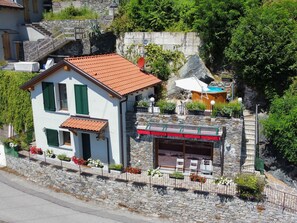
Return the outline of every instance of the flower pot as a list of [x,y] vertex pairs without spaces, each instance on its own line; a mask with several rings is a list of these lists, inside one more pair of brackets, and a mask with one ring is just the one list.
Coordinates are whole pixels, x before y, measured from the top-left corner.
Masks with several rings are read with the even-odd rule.
[[123,172],[120,170],[116,170],[110,169],[110,173],[117,174],[121,174]]
[[204,116],[204,110],[188,110],[188,114],[191,115],[199,115]]
[[228,114],[226,114],[219,112],[215,115],[218,117],[230,118],[232,117]]
[[144,107],[136,106],[136,112],[140,112],[147,113],[148,111],[148,107]]
[[164,113],[165,114],[175,114],[175,110],[166,110],[165,108]]

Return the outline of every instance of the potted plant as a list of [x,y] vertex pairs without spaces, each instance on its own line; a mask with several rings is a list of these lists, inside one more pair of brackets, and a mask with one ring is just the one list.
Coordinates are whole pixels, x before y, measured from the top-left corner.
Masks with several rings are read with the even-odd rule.
[[71,161],[71,158],[69,157],[64,153],[63,154],[59,154],[57,157],[59,160],[69,162]]
[[227,103],[217,103],[213,106],[212,115],[218,117],[223,117],[230,118],[232,113],[232,109],[229,108]]
[[163,114],[174,114],[175,112],[176,104],[172,102],[169,102],[165,100],[162,100],[158,101],[156,105],[160,108],[160,112]]
[[205,183],[206,182],[206,178],[198,175],[198,174],[193,173],[191,174],[190,175],[190,180],[196,182]]
[[122,173],[123,167],[123,165],[121,164],[110,164],[109,167],[110,172],[113,173]]
[[204,102],[200,101],[191,101],[193,102],[189,102],[186,104],[186,108],[188,111],[189,115],[204,115],[204,112],[206,108],[206,104],[205,106]]
[[90,157],[87,161],[87,166],[92,167],[99,168],[103,168],[104,166],[100,160],[99,159],[95,160],[91,158]]
[[54,159],[56,156],[53,151],[54,150],[47,149],[45,152],[46,157]]
[[136,103],[136,112],[148,112],[149,102],[146,100],[141,100],[137,102]]
[[153,168],[149,169],[148,169],[147,173],[149,177],[150,176],[155,177],[153,176],[161,177],[164,175],[161,173],[159,168],[155,169],[151,169]]
[[176,172],[174,172],[170,174],[169,175],[170,178],[179,179],[184,179],[184,177],[183,173],[175,171]]
[[141,174],[141,169],[136,167],[126,167],[125,172],[133,174]]
[[31,146],[30,149],[30,153],[32,154],[43,155],[43,152],[41,148],[37,148],[36,146]]

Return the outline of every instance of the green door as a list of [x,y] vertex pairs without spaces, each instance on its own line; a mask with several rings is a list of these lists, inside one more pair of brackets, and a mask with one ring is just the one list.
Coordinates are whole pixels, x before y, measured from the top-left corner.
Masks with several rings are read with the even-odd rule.
[[91,154],[90,139],[90,135],[85,133],[80,134],[82,135],[82,143],[83,155],[83,159],[86,160],[90,158],[91,158]]

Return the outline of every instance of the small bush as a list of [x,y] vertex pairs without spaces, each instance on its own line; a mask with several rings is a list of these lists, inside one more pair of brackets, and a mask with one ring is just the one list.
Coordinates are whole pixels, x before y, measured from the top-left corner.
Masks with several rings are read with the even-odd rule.
[[156,103],[156,104],[160,109],[160,111],[162,114],[166,112],[173,113],[175,112],[176,104],[172,102],[169,102],[165,100],[161,100]]
[[197,111],[197,110],[201,111],[205,111],[206,107],[206,105],[201,101],[195,101],[191,102],[188,102],[186,105],[186,109],[190,111]]
[[121,164],[110,164],[109,167],[110,170],[115,170],[122,171],[123,169],[123,165]]
[[246,174],[241,174],[236,177],[234,182],[237,184],[237,191],[238,193],[240,198],[247,200],[255,201],[259,201],[263,200],[264,196],[263,193],[265,185],[265,179],[262,178],[253,174],[248,174],[244,173]]
[[194,173],[190,174],[190,180],[196,182],[205,183],[206,182],[206,178],[198,175],[199,174],[195,174]]
[[142,107],[149,107],[149,102],[145,100],[140,100],[139,102],[138,100],[137,106]]
[[212,115],[214,116],[235,117],[239,117],[240,113],[242,109],[241,104],[237,101],[233,101],[229,103],[219,103],[215,104],[213,108]]
[[43,13],[43,16],[44,20],[77,20],[92,19],[96,19],[98,18],[98,14],[94,11],[86,7],[78,8],[76,8],[72,5],[68,7],[60,11],[61,12],[53,13],[52,11]]
[[59,154],[57,157],[58,159],[63,161],[70,162],[71,160],[70,156],[69,158],[64,152],[63,154]]
[[125,172],[133,174],[141,174],[141,169],[140,169],[136,167],[127,167],[125,170]]
[[174,172],[171,174],[169,174],[170,179],[171,178],[180,179],[184,179],[184,177],[183,173],[175,171],[176,172]]

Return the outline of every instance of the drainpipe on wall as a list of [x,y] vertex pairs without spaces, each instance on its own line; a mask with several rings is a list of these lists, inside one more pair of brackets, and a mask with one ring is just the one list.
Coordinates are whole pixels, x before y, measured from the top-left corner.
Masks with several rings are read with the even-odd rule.
[[126,96],[125,99],[126,100],[120,101],[120,128],[121,134],[120,132],[121,137],[120,148],[121,146],[120,150],[121,148],[121,163],[124,167],[124,138],[123,123],[123,118],[122,103],[127,102],[128,98],[128,96]]
[[110,160],[110,155],[109,148],[110,150],[109,145],[109,138],[108,137],[104,137],[106,138],[107,148],[107,158],[108,172],[111,170],[109,170]]

